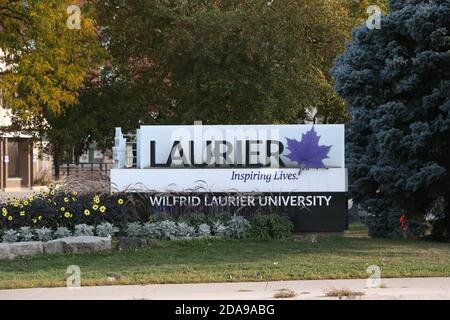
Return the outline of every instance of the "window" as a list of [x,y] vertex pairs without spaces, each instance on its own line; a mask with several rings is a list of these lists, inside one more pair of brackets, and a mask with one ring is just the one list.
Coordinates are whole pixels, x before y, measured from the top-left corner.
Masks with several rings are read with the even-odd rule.
[[20,177],[20,169],[19,171],[20,166],[19,159],[20,161],[19,152],[19,140],[17,139],[8,139],[8,143],[7,150],[9,158],[8,169],[8,177]]

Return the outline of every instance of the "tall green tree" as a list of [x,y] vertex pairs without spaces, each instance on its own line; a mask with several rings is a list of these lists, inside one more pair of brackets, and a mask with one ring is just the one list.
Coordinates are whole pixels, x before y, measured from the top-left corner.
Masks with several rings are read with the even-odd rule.
[[102,36],[112,57],[112,76],[126,82],[141,97],[137,100],[147,111],[150,107],[155,123],[191,123],[195,120],[201,120],[207,123],[291,123],[308,119],[308,110],[323,104],[324,116],[331,121],[342,121],[345,117],[345,104],[339,103],[332,112],[326,102],[333,99],[331,80],[328,71],[335,56],[343,50],[352,22],[348,11],[340,0],[280,1],[263,1],[259,0],[237,1],[233,0],[223,1],[214,0],[166,1],[161,0],[123,1],[104,0],[97,2],[98,21],[102,27]]
[[[40,135],[50,140],[47,150],[55,154],[55,160],[73,149],[81,152],[87,137],[103,145],[110,147],[115,125],[132,130],[141,123],[190,123],[199,119],[209,123],[289,123],[306,120],[330,123],[346,121],[346,105],[333,91],[329,69],[335,56],[344,49],[345,40],[349,38],[351,26],[362,17],[345,0],[316,0],[306,3],[291,0],[287,1],[165,1],[159,0],[129,1],[95,0],[95,12],[83,8],[83,18],[88,18],[101,32],[102,42],[111,54],[111,60],[101,67],[101,72],[83,76],[84,82],[73,95],[78,101],[74,107],[69,100],[59,103],[56,114],[52,108],[44,107],[39,114],[29,119],[30,127],[41,126]],[[96,25],[91,18],[96,17]]]
[[113,58],[103,69],[96,81],[89,81],[80,96],[77,108],[65,108],[60,116],[50,118],[48,122],[55,123],[47,136],[63,139],[69,150],[80,150],[87,136],[105,147],[111,146],[115,126],[119,126],[126,131],[133,130],[141,123],[190,123],[198,118],[210,123],[245,123],[292,122],[307,120],[329,123],[346,121],[346,105],[334,92],[328,70],[335,55],[343,49],[344,41],[350,34],[351,25],[368,15],[364,12],[360,17],[346,1],[316,1],[314,8],[295,2],[272,3],[259,1],[244,2],[232,1],[187,2],[171,1],[118,2],[101,0],[96,2],[99,23],[104,41]]

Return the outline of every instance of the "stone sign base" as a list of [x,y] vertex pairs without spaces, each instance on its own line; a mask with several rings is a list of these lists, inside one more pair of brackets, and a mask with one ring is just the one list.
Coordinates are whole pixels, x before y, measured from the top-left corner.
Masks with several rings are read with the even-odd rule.
[[111,238],[91,236],[80,236],[78,237],[74,237],[62,238],[45,242],[34,241],[28,242],[0,243],[0,260],[12,260],[20,256],[28,256],[40,254],[82,253],[102,251],[111,249]]

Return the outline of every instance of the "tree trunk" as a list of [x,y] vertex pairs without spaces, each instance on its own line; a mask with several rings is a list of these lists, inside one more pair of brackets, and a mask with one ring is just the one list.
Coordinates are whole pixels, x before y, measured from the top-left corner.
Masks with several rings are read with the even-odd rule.
[[55,158],[53,159],[55,172],[54,171],[55,180],[59,180],[60,176],[60,166],[59,159]]
[[60,176],[60,165],[61,153],[59,149],[59,148],[53,150],[53,155],[54,171],[55,169],[54,176],[55,180],[59,180]]

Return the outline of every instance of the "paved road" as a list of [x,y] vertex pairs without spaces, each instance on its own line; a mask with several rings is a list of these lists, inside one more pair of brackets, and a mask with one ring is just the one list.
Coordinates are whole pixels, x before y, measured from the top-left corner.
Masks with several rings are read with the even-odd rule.
[[79,289],[55,288],[0,290],[0,299],[55,299],[59,300],[96,299],[140,299],[166,299],[177,300],[184,299],[191,300],[204,299],[208,300],[223,299],[244,299],[274,299],[274,295],[281,290],[292,290],[298,295],[291,299],[338,299],[325,296],[325,292],[333,287],[337,289],[348,289],[359,292],[363,292],[365,294],[355,299],[383,300],[402,299],[431,299],[450,300],[450,277],[445,278],[400,278],[382,280],[382,288],[372,289],[366,288],[366,279],[344,280],[313,280],[239,283],[193,284],[174,284],[150,285],[83,287]]

